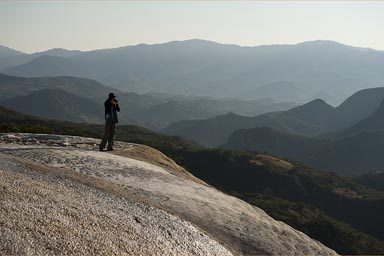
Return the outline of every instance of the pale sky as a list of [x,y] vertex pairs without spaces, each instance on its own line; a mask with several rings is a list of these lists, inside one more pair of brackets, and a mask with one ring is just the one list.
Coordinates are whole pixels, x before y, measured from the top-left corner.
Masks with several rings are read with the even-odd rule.
[[384,2],[354,1],[299,1],[295,2],[285,1],[247,1],[243,2],[235,1],[124,1],[120,2],[108,1],[86,1],[82,2],[60,1],[0,1],[0,44],[29,53],[54,48],[89,50],[115,47],[145,43],[150,44],[198,38],[224,43],[248,46],[271,44],[293,44],[305,41],[318,40],[331,40],[350,45],[384,50]]

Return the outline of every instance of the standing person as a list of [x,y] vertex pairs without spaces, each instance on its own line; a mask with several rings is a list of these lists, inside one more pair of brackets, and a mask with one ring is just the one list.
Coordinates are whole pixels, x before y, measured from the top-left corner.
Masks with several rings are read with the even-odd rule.
[[111,151],[112,149],[113,151],[113,144],[115,132],[115,128],[118,121],[117,112],[121,111],[120,110],[118,103],[114,94],[115,93],[110,93],[108,98],[105,102],[104,104],[105,108],[105,128],[104,135],[101,142],[100,147],[100,151],[103,151],[108,141],[108,145],[107,150]]

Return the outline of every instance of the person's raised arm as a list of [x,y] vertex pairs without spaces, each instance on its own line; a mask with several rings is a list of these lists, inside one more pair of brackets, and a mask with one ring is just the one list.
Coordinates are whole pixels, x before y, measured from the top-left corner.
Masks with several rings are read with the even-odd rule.
[[114,98],[113,100],[112,98],[112,102],[111,100],[112,104],[114,104],[116,111],[119,112],[120,110],[120,108],[118,104],[118,101]]

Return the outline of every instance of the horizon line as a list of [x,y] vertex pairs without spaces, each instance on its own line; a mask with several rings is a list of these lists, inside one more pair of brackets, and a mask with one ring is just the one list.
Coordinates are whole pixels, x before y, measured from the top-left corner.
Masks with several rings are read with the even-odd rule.
[[317,39],[305,41],[294,43],[274,43],[270,44],[250,45],[244,45],[233,43],[227,43],[215,41],[207,39],[195,38],[189,38],[191,39],[178,40],[174,40],[162,42],[154,43],[144,43],[130,44],[119,46],[114,47],[98,48],[86,50],[74,49],[58,47],[49,48],[45,50],[29,52],[20,50],[7,45],[0,44],[2,46],[28,55],[33,54],[45,52],[51,50],[61,50],[74,51],[89,52],[103,50],[109,50],[122,48],[129,47],[135,47],[143,45],[149,46],[162,45],[172,43],[194,41],[203,41],[217,44],[221,45],[234,46],[246,48],[262,47],[275,46],[292,46],[301,44],[305,43],[318,42],[330,42],[350,47],[376,51],[384,51],[384,49],[378,49],[370,47],[363,46],[359,46],[351,45],[334,40],[328,39]]

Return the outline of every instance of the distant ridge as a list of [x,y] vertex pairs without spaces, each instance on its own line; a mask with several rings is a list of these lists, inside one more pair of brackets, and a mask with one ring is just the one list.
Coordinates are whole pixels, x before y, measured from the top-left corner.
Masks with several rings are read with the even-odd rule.
[[37,56],[41,55],[45,55],[61,57],[70,57],[78,55],[82,53],[83,53],[83,51],[77,50],[69,50],[61,48],[54,48],[46,51],[33,53]]
[[29,78],[5,75],[0,73],[0,90],[4,92],[0,94],[0,101],[12,98],[12,97],[25,95],[40,89],[60,89],[75,95],[87,98],[92,98],[98,100],[103,100],[109,92],[113,91],[121,93],[117,90],[90,79],[69,76],[49,77],[41,77]]
[[300,106],[291,109],[286,111],[285,115],[291,116],[298,119],[307,121],[317,125],[322,125],[327,124],[328,121],[330,117],[332,117],[333,113],[335,110],[335,108],[324,101],[324,100],[320,99],[316,99]]
[[17,56],[24,55],[26,54],[20,51],[18,51],[8,47],[0,45],[0,59],[10,57],[12,57]]
[[344,130],[339,133],[341,135],[348,135],[360,132],[380,131],[384,131],[384,100],[383,100],[376,111],[364,119],[358,122],[352,126]]
[[384,87],[378,87],[376,88],[370,88],[361,90],[355,93],[349,97],[341,104],[336,108],[339,114],[337,118],[336,122],[341,123],[347,122],[348,125],[343,127],[337,126],[343,128],[354,124],[362,119],[367,117],[376,111],[379,106],[384,98]]
[[[212,40],[196,38],[189,39],[179,40],[174,40],[165,42],[153,43],[145,43],[145,42],[137,44],[128,45],[124,45],[116,47],[110,47],[99,49],[92,49],[83,51],[77,50],[70,50],[63,48],[53,48],[41,51],[37,51],[30,54],[32,54],[48,52],[56,50],[61,50],[71,52],[89,52],[101,50],[114,49],[118,49],[126,47],[145,46],[161,45],[168,44],[191,43],[209,44],[234,46],[241,47],[255,47],[278,46],[303,46],[301,45],[312,46],[326,45],[337,46],[346,46],[354,48],[363,49],[369,50],[380,51],[380,50],[368,47],[354,46],[332,40],[313,40],[296,43],[284,44],[264,44],[246,45],[242,45],[234,43],[227,43],[217,42]],[[5,48],[13,50],[22,53],[21,51],[15,50],[9,47],[4,46],[0,45],[0,48]]]
[[[218,43],[206,40],[192,39],[193,40],[175,41],[159,44],[143,44],[83,52],[54,49],[44,52],[0,60],[0,71],[7,74],[21,76],[55,76],[66,75],[90,78],[123,91],[142,93],[167,93],[197,96],[232,97],[251,100],[266,97],[261,89],[280,81],[285,81],[289,84],[301,85],[297,92],[289,94],[289,86],[281,85],[282,90],[277,90],[273,98],[284,101],[293,101],[301,103],[317,98],[322,94],[323,99],[332,104],[337,104],[351,92],[371,86],[379,86],[384,79],[384,75],[380,67],[384,65],[384,51],[377,51],[344,45],[336,42],[324,41],[314,41],[291,45],[269,45],[252,47]],[[36,62],[30,62],[43,55],[47,55],[53,58],[43,58]]]

